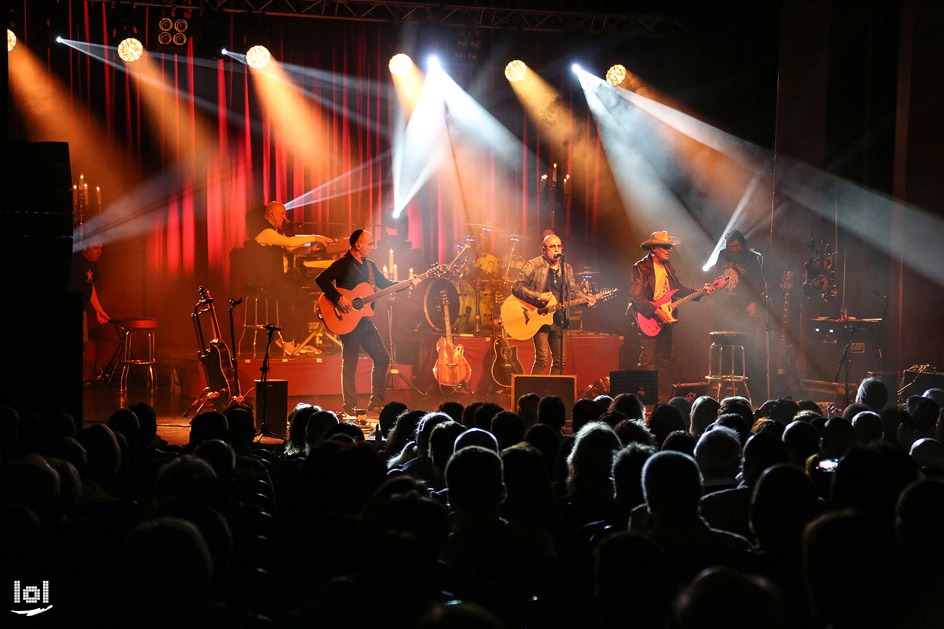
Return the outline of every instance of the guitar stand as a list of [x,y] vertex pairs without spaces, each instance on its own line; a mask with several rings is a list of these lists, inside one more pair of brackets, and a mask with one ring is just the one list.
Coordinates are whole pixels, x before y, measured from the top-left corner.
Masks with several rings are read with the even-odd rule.
[[200,413],[207,404],[211,404],[214,410],[221,412],[224,410],[219,402],[221,395],[219,392],[212,391],[209,387],[206,387],[183,414],[183,418],[191,418]]

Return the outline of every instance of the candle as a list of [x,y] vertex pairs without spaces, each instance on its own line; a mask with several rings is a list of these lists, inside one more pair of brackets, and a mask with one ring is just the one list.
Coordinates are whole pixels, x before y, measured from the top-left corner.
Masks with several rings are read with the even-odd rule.
[[414,275],[414,271],[412,267],[409,270],[409,278],[411,278],[411,280]]
[[78,186],[74,184],[73,187],[73,206],[77,205],[78,199]]
[[394,264],[393,267],[393,281],[398,281],[398,268],[396,264]]
[[102,198],[100,186],[96,186],[96,196],[97,200],[98,210],[101,211],[102,205]]
[[392,272],[395,267],[394,250],[391,248],[389,251],[389,261],[388,265],[391,271]]
[[382,271],[383,271],[383,275],[388,279],[390,279],[390,276],[388,271],[388,267],[385,265],[384,264]]
[[555,162],[553,165],[552,182],[557,182],[557,165]]

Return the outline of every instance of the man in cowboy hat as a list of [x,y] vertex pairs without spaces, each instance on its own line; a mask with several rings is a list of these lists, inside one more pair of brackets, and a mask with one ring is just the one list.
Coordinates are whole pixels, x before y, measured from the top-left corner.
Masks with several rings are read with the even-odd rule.
[[[667,231],[658,231],[651,234],[650,238],[641,244],[641,248],[650,252],[633,266],[630,283],[630,295],[632,303],[637,312],[648,319],[654,319],[663,324],[669,324],[675,320],[667,304],[657,309],[651,302],[660,300],[673,290],[678,290],[669,301],[679,299],[695,292],[682,284],[669,260],[673,247],[681,243],[681,239],[669,235]],[[658,369],[659,400],[665,402],[671,397],[672,383],[672,325],[664,325],[656,336],[648,336],[641,329],[639,333],[640,352],[637,363],[638,369]]]

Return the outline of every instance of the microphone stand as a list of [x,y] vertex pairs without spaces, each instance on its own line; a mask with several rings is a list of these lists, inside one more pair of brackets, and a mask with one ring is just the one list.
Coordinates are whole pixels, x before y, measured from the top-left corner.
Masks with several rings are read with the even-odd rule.
[[764,315],[765,358],[766,398],[768,400],[772,399],[771,394],[771,376],[770,335],[772,331],[770,327],[770,304],[769,287],[764,266],[764,260],[763,255],[759,252],[751,249],[751,252],[758,257],[764,289],[761,295],[763,299]]
[[850,332],[849,337],[839,361],[839,367],[834,377],[833,382],[837,381],[841,372],[845,367],[844,390],[844,399],[845,403],[844,407],[850,405],[849,386],[849,367],[851,348],[852,343],[857,327],[851,324],[849,327]]
[[260,370],[262,374],[260,380],[261,386],[261,393],[257,410],[261,415],[259,430],[254,437],[254,440],[264,436],[279,439],[283,438],[269,429],[267,421],[267,399],[268,395],[267,388],[267,377],[269,370],[269,354],[274,332],[281,329],[273,324],[267,324],[264,328],[267,334],[267,341],[263,360]]

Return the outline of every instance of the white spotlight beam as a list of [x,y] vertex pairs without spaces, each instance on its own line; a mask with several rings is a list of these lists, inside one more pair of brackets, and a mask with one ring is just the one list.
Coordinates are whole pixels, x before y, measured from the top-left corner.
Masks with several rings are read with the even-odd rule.
[[372,159],[359,165],[352,169],[289,201],[284,204],[287,210],[305,206],[354,192],[370,189],[375,186],[364,185],[353,189],[347,189],[331,194],[327,193],[331,186],[335,185],[376,164],[381,163],[391,152],[385,151]]

